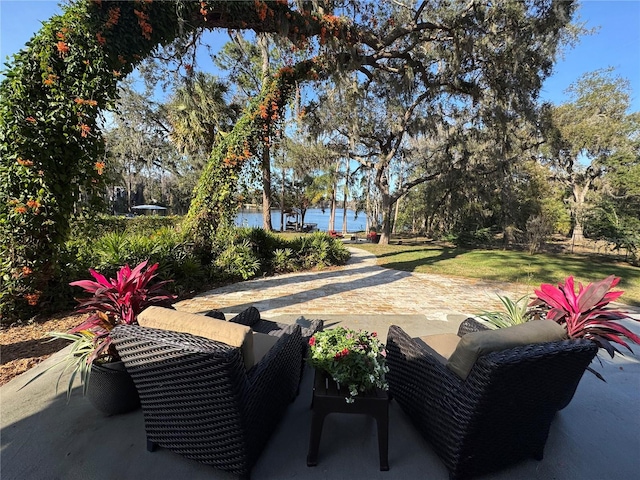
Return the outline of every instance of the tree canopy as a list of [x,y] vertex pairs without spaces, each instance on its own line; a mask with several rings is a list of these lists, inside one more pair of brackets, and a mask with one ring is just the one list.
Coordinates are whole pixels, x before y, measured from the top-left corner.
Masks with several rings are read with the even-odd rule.
[[22,52],[13,57],[0,88],[0,144],[2,176],[0,210],[3,258],[3,289],[19,300],[18,308],[35,307],[58,265],[58,246],[65,239],[75,203],[81,191],[94,192],[100,187],[104,146],[98,115],[114,105],[119,81],[159,47],[203,29],[222,28],[273,33],[288,41],[291,51],[305,55],[279,69],[247,107],[233,129],[213,148],[186,220],[185,231],[204,242],[220,225],[228,222],[235,205],[233,193],[241,165],[269,145],[283,117],[282,112],[296,82],[316,80],[347,71],[358,71],[368,83],[384,76],[384,81],[416,88],[415,95],[430,107],[425,112],[468,109],[470,121],[486,125],[496,116],[528,113],[534,104],[543,79],[550,73],[559,45],[570,24],[576,2],[553,0],[512,1],[495,3],[429,2],[320,1],[291,4],[285,0],[233,2],[221,1],[90,1],[73,2],[59,15],[48,21]]

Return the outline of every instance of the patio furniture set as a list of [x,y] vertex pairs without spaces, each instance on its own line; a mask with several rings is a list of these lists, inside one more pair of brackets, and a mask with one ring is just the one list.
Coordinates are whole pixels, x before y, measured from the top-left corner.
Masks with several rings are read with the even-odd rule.
[[[568,405],[586,368],[597,353],[597,345],[586,340],[567,340],[562,328],[552,321],[540,320],[507,329],[490,331],[470,318],[462,323],[457,334],[412,338],[398,326],[391,326],[386,340],[389,392],[375,388],[347,404],[344,392],[321,372],[315,371],[311,424],[307,466],[317,466],[323,419],[330,413],[370,414],[377,420],[380,470],[388,470],[388,407],[390,399],[396,400],[412,424],[426,438],[450,472],[451,479],[466,478],[490,472],[530,457],[541,460],[549,429],[556,412]],[[157,446],[248,479],[251,470],[288,407],[298,394],[309,338],[324,327],[321,319],[291,325],[264,320],[253,306],[227,322],[220,312],[209,312],[207,322],[203,316],[152,306],[138,316],[139,325],[120,325],[112,331],[113,340],[138,391],[144,415],[148,450]]]

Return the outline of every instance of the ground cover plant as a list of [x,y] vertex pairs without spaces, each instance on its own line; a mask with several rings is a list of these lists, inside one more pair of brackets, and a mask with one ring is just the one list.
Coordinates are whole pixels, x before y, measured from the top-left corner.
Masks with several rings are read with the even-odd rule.
[[575,277],[576,281],[587,284],[595,278],[605,278],[611,274],[621,278],[620,287],[625,290],[625,295],[619,301],[632,305],[640,305],[640,268],[621,262],[611,261],[604,257],[573,254],[553,254],[543,253],[532,255],[525,252],[505,250],[473,250],[432,245],[384,245],[362,244],[360,246],[378,257],[378,266],[414,272],[448,275],[506,282],[522,283],[531,286],[535,286],[545,283],[555,283],[570,275]]

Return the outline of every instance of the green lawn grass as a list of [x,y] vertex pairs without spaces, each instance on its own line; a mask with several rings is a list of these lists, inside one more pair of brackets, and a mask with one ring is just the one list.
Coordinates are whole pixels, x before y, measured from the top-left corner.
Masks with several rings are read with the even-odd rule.
[[624,263],[593,255],[559,254],[539,254],[531,255],[525,252],[501,250],[472,250],[424,245],[390,245],[362,244],[357,246],[377,255],[379,266],[405,271],[438,274],[525,284],[531,287],[531,291],[542,283],[557,284],[572,274],[577,281],[584,284],[602,279],[609,275],[622,277],[618,287],[625,292],[619,301],[631,305],[640,305],[640,268]]

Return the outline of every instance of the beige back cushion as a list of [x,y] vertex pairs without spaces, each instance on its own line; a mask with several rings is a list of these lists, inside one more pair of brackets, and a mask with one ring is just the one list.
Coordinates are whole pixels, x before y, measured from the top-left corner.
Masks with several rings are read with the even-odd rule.
[[252,332],[253,342],[253,346],[254,358],[255,364],[259,363],[262,359],[277,342],[279,339],[279,337],[272,335],[265,334],[258,332]]
[[186,333],[218,341],[232,346],[241,348],[246,369],[251,368],[255,362],[253,343],[253,336],[250,327],[204,316],[155,306],[151,306],[139,314],[137,319],[139,324],[144,327],[160,329]]
[[420,337],[415,339],[417,343],[418,343],[423,347],[437,360],[444,365],[455,350],[460,340],[459,336],[453,333],[447,333],[445,334],[438,334]]
[[531,344],[557,341],[566,339],[567,335],[564,327],[551,320],[534,320],[515,326],[504,328],[470,333],[463,336],[448,361],[447,367],[461,378],[466,379],[478,357],[493,352]]

